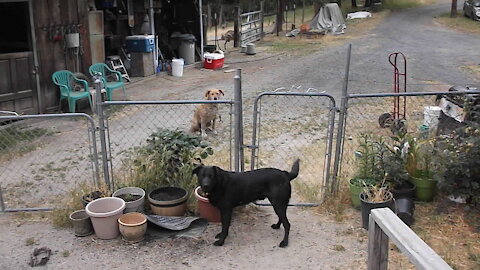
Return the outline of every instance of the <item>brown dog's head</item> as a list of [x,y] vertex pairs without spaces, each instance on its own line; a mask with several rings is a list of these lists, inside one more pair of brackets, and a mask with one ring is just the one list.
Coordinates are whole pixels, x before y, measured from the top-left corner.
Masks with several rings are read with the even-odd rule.
[[220,99],[220,95],[224,96],[224,92],[222,90],[218,89],[210,89],[206,91],[205,95],[205,99],[210,100],[216,100]]

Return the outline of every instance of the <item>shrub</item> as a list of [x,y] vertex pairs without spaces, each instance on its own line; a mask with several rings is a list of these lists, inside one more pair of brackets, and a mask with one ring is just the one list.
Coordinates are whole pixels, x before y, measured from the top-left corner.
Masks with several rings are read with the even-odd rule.
[[480,105],[467,104],[463,107],[468,116],[465,126],[457,129],[451,134],[447,136],[442,136],[436,141],[441,150],[440,155],[441,161],[445,169],[444,176],[444,180],[440,182],[440,188],[456,196],[462,196],[466,198],[467,202],[472,203],[476,205],[480,205],[480,117],[478,113]]
[[186,189],[191,195],[196,185],[192,173],[193,169],[204,159],[213,154],[212,148],[206,143],[202,142],[200,137],[189,134],[179,130],[174,130],[160,129],[149,136],[146,145],[137,149],[133,157],[133,172],[130,179],[124,184],[142,188],[148,192],[156,188],[167,186],[180,187]]

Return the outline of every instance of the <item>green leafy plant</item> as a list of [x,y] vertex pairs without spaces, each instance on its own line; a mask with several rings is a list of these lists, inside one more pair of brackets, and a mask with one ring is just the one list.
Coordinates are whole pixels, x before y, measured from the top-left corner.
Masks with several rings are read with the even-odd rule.
[[354,185],[359,186],[372,186],[378,183],[383,176],[383,172],[380,165],[381,158],[382,154],[378,151],[380,150],[378,140],[381,140],[381,138],[377,138],[370,134],[366,133],[361,135],[361,141],[358,149],[355,153],[357,164],[357,170],[355,175],[350,182]]
[[478,112],[480,111],[480,105],[467,104],[464,108],[469,116],[466,122],[467,125],[456,130],[450,136],[441,136],[436,142],[442,151],[439,152],[440,161],[445,169],[444,174],[444,179],[439,184],[440,188],[456,196],[463,196],[466,201],[475,205],[480,205],[480,116]]
[[204,159],[213,154],[213,149],[206,143],[202,142],[201,138],[178,130],[161,129],[151,134],[147,141],[146,145],[136,150],[133,159],[132,174],[130,180],[123,184],[142,188],[148,192],[156,188],[166,186],[180,187],[185,189],[191,194],[195,187],[196,183],[192,175],[193,169]]

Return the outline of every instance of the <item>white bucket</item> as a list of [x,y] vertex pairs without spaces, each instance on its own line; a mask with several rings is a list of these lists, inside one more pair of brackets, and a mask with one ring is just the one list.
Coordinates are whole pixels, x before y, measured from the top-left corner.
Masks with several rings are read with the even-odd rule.
[[436,128],[439,122],[439,118],[441,113],[441,107],[437,106],[428,106],[424,107],[424,120],[423,124],[427,126],[431,129]]
[[176,77],[181,77],[183,76],[183,72],[184,60],[182,59],[172,59],[172,75]]

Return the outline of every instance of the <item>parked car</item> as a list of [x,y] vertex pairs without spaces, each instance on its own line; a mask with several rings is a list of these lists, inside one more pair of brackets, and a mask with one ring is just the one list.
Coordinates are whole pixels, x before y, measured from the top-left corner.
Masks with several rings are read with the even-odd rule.
[[480,0],[465,0],[463,7],[463,11],[464,15],[478,21],[480,20]]

